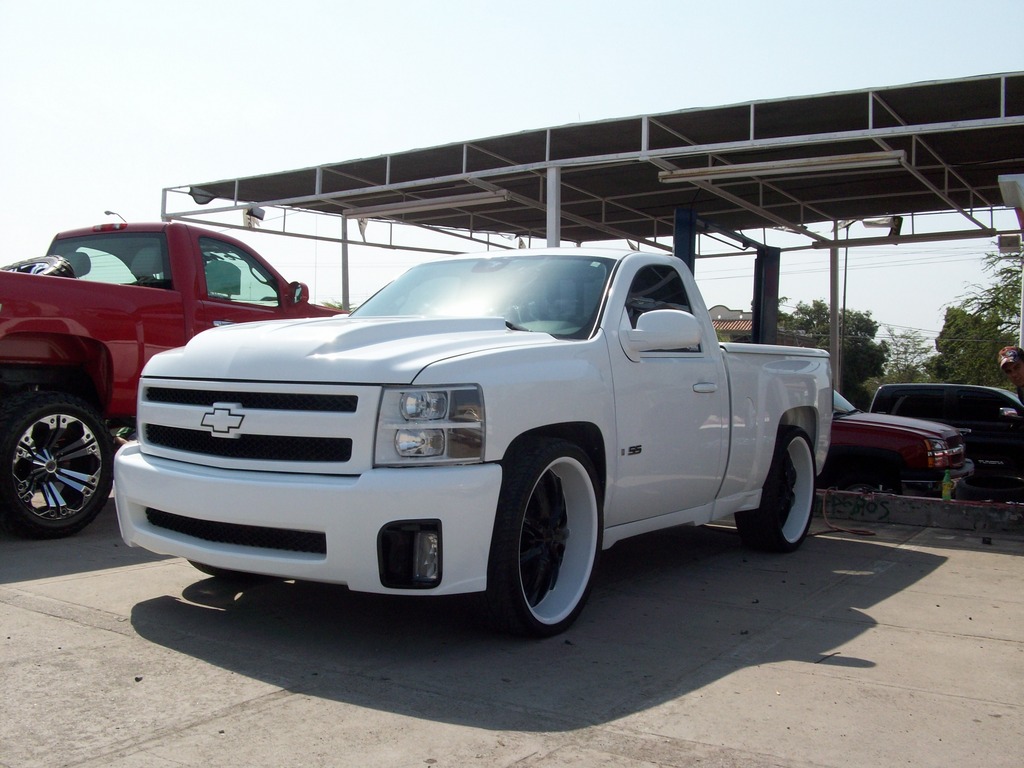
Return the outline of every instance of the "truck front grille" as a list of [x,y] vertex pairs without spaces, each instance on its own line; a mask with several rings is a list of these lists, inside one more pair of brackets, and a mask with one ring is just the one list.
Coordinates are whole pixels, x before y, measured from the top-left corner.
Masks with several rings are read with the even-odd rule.
[[347,413],[355,413],[358,403],[358,397],[353,395],[331,395],[273,392],[255,392],[207,389],[182,389],[166,387],[150,386],[145,389],[145,399],[151,402],[196,406],[210,406],[217,402],[238,402],[245,408],[256,409],[295,411],[317,411]]
[[150,444],[190,453],[237,459],[247,459],[273,461],[324,462],[347,462],[351,458],[352,440],[348,438],[323,438],[275,435],[244,435],[234,439],[213,437],[210,433],[149,423],[145,428],[145,437]]
[[266,472],[358,476],[372,463],[380,386],[325,383],[151,379],[142,379],[137,422],[142,450],[171,460],[195,463],[212,468]]
[[148,507],[145,513],[149,522],[154,526],[202,540],[258,548],[326,555],[326,537],[323,533],[201,520],[182,516]]

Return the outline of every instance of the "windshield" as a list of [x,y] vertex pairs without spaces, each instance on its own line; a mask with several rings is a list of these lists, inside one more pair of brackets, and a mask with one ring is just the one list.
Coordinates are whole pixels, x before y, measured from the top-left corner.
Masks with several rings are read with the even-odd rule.
[[846,415],[860,410],[858,409],[837,392],[833,391],[833,409],[834,415]]
[[502,317],[515,329],[549,333],[560,337],[581,339],[589,337],[593,330],[609,276],[615,263],[612,259],[558,255],[489,257],[432,262],[414,267],[385,287],[351,314],[360,317],[410,316]]

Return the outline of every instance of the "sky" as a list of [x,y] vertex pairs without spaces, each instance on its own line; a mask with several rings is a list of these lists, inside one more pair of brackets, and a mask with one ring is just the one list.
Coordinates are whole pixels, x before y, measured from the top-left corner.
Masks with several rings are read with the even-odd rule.
[[[114,220],[103,212],[111,209],[130,221],[159,220],[164,188],[312,166],[558,125],[660,112],[1024,70],[1024,50],[1017,38],[1024,27],[1024,4],[1018,0],[975,0],[966,14],[963,3],[939,0],[834,3],[748,0],[704,4],[685,0],[560,0],[390,2],[225,0],[95,0],[91,2],[0,0],[0,227],[4,240],[0,265],[42,254],[57,231]],[[847,308],[868,312],[884,327],[915,329],[930,341],[941,328],[944,307],[988,279],[981,269],[983,255],[996,249],[989,239],[842,251]],[[231,231],[267,257],[288,278],[308,282],[317,301],[341,299],[339,245]],[[699,260],[696,273],[707,303],[749,309],[751,265],[745,258]],[[787,307],[829,297],[828,252],[783,254],[781,288]],[[349,291],[354,304],[420,258],[390,251],[353,248]]]

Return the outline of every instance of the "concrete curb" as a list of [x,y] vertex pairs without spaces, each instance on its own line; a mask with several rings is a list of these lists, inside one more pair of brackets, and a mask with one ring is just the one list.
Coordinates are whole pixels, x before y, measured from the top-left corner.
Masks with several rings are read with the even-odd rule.
[[818,492],[816,514],[827,519],[887,523],[958,530],[1024,533],[1024,505],[1010,502],[943,501],[939,499],[878,493],[862,493],[828,490]]

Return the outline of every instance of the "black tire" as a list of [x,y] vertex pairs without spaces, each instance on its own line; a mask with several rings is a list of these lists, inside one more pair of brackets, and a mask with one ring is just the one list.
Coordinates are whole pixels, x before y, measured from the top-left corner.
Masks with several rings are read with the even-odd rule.
[[976,475],[969,477],[961,478],[956,485],[955,496],[957,500],[967,501],[1024,502],[1024,479],[1018,476],[1002,475]]
[[72,278],[76,277],[74,270],[70,262],[61,256],[53,255],[31,258],[3,267],[3,271],[9,271],[40,275],[48,275]]
[[549,637],[564,631],[577,619],[589,595],[603,539],[602,499],[592,462],[576,445],[565,440],[539,439],[524,441],[509,451],[503,463],[504,470],[489,558],[487,586],[484,598],[487,617],[496,629],[518,635]]
[[737,528],[744,544],[753,549],[777,552],[791,552],[798,548],[806,537],[811,521],[815,496],[815,468],[810,439],[802,429],[795,427],[784,427],[779,432],[772,461],[763,487],[760,505],[757,509],[737,512],[735,516]]
[[80,531],[94,519],[108,500],[112,484],[114,445],[108,429],[98,412],[84,400],[61,392],[26,392],[10,398],[0,410],[0,526],[12,534],[34,539],[51,539],[69,536]]

